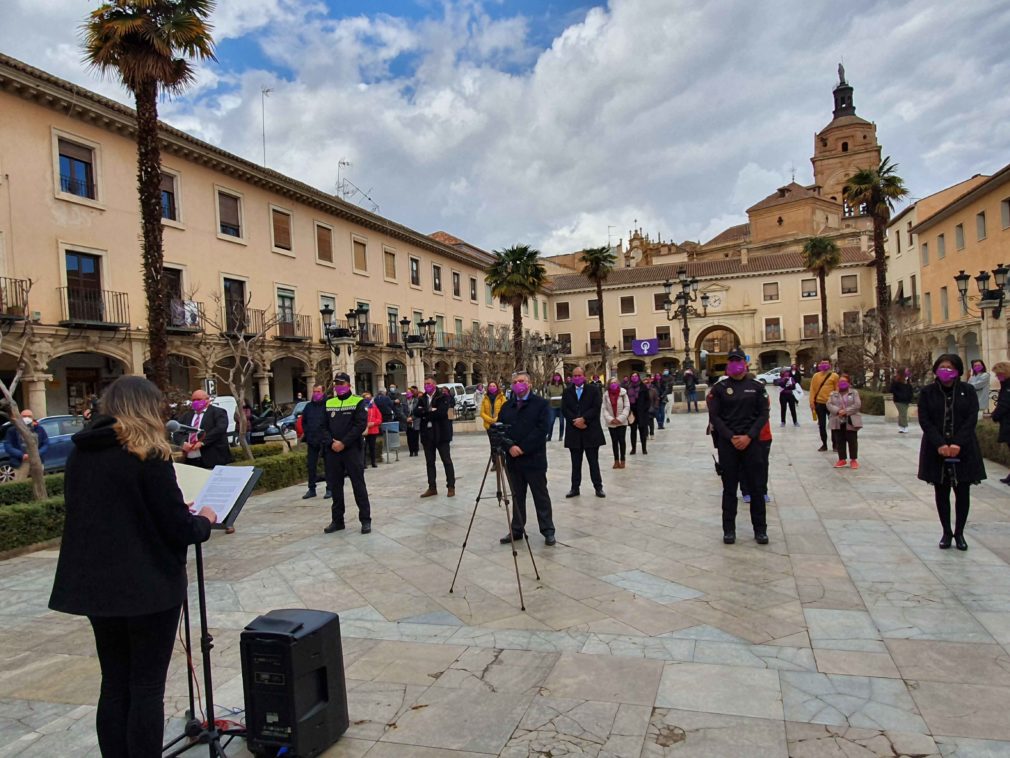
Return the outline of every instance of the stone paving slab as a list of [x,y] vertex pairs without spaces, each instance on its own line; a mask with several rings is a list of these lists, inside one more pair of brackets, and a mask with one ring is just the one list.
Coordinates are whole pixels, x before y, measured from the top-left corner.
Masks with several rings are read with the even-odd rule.
[[[542,579],[536,580],[525,544],[516,556],[527,610],[520,611],[513,556],[497,539],[506,532],[506,516],[493,500],[480,501],[454,593],[449,588],[488,456],[483,435],[456,436],[457,498],[417,499],[425,486],[423,461],[409,458],[368,471],[374,533],[323,535],[329,505],[321,499],[302,501],[299,487],[259,496],[247,504],[234,535],[215,534],[205,550],[218,715],[241,719],[240,631],[258,614],[281,607],[330,609],[341,616],[351,728],[326,757],[367,758],[562,755],[609,756],[1010,756],[1010,490],[996,481],[1007,472],[989,463],[989,480],[973,490],[968,552],[940,551],[931,490],[915,479],[918,438],[870,417],[861,433],[862,469],[833,470],[811,423],[773,429],[768,547],[748,539],[746,505],[741,507],[738,545],[721,544],[718,492],[702,415],[676,415],[651,443],[649,456],[629,456],[626,470],[609,469],[609,448],[602,451],[606,498],[567,498],[569,458],[559,442],[549,444],[558,546],[547,547],[531,523],[530,546]],[[99,668],[87,620],[52,613],[45,606],[58,551],[47,549],[0,563],[0,756],[97,756],[93,726]],[[178,650],[170,670],[166,700],[169,733],[179,730],[186,705],[186,673]],[[229,755],[247,755],[240,740],[229,746]]]

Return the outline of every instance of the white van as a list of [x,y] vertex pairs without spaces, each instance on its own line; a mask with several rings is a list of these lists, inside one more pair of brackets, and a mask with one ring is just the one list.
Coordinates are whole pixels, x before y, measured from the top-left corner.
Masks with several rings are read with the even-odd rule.
[[236,399],[232,396],[219,396],[214,397],[211,401],[211,405],[219,407],[226,411],[228,415],[228,434],[230,442],[235,442],[236,427],[237,427],[235,415],[238,405]]
[[474,406],[474,401],[473,395],[468,395],[463,384],[457,383],[443,383],[436,386],[447,391],[453,398],[455,405],[461,405]]

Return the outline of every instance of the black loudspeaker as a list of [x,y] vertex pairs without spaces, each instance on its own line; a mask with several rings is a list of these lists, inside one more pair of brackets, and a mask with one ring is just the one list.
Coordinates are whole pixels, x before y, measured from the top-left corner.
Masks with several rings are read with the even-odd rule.
[[255,619],[241,634],[240,646],[245,704],[248,749],[256,755],[276,756],[282,748],[287,748],[286,756],[305,758],[318,755],[332,745],[348,727],[349,721],[339,621],[337,614],[314,610],[288,609],[272,611]]

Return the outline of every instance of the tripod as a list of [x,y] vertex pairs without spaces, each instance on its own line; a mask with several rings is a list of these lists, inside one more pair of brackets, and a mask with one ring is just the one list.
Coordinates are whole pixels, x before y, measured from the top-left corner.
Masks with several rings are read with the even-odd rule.
[[[512,526],[512,514],[509,494],[514,495],[507,472],[504,451],[493,445],[476,499],[449,592],[452,595],[464,552],[468,542],[479,504],[489,473],[494,467],[496,488],[495,498],[501,508],[503,504],[509,533],[521,610],[526,611],[525,607],[518,564],[516,542]],[[529,542],[529,538],[524,527],[523,534],[537,581],[540,577]],[[482,499],[491,499],[490,495]]]
[[185,642],[188,671],[189,708],[187,712],[188,719],[183,733],[162,748],[163,753],[185,739],[191,740],[167,754],[164,758],[175,758],[196,745],[207,744],[210,758],[227,758],[221,743],[222,737],[243,736],[247,733],[245,729],[218,729],[214,715],[214,708],[210,653],[213,648],[213,639],[208,630],[202,548],[201,543],[195,543],[195,550],[199,614],[200,618],[200,643],[204,681],[206,723],[202,724],[197,718],[192,666],[192,644],[190,628],[190,615],[188,598],[184,605]]

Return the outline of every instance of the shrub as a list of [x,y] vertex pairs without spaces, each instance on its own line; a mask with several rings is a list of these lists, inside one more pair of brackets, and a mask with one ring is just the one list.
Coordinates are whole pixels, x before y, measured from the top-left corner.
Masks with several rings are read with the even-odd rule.
[[[305,452],[298,451],[280,455],[258,458],[252,465],[262,469],[263,473],[256,488],[270,491],[298,484],[307,480],[307,456]],[[231,465],[236,466],[251,465],[248,461],[234,461]],[[322,455],[319,462],[318,471],[323,472]]]
[[864,389],[859,390],[861,405],[861,412],[866,415],[883,416],[885,412],[884,395],[881,393]]
[[983,419],[978,422],[976,429],[976,434],[983,457],[1010,468],[1010,447],[1005,443],[1001,443],[997,441],[999,425],[988,419]]
[[62,534],[65,510],[62,496],[41,501],[13,504],[0,509],[0,552],[11,550],[41,542],[58,537]]
[[[255,445],[251,445],[250,449],[255,460],[256,459],[275,456],[284,453],[286,449],[283,443],[272,442]],[[232,458],[236,460],[246,460],[245,455],[240,446],[231,447]]]
[[[33,486],[30,480],[0,484],[0,506],[27,503],[33,501]],[[64,475],[60,473],[47,475],[45,481],[47,492],[50,497],[62,496],[64,489]]]

